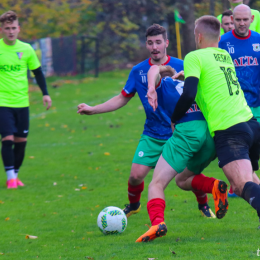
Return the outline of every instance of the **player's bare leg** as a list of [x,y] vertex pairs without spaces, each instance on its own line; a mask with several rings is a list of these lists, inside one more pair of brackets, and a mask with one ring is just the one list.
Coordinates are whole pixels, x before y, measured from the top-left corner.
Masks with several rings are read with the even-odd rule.
[[[232,185],[230,185],[230,189],[228,193],[228,197],[238,197],[238,195],[236,195],[236,194],[233,190]],[[255,172],[253,172],[253,182],[257,184],[258,185],[260,185],[260,181],[258,176],[257,176]]]
[[178,174],[165,160],[161,155],[154,170],[153,178],[149,186],[148,195],[148,199],[147,208],[149,216],[151,221],[152,227],[144,234],[137,239],[136,242],[147,242],[153,240],[158,237],[166,235],[167,229],[166,225],[164,221],[165,199],[164,190],[172,179]]
[[152,167],[144,165],[133,163],[132,166],[129,179],[128,182],[128,192],[129,204],[126,204],[124,210],[123,210],[127,217],[128,217],[139,212],[141,208],[140,200],[142,191],[143,191],[144,187],[144,179],[152,168]]
[[243,160],[237,160],[229,163],[222,168],[225,174],[232,186],[235,192],[238,196],[240,196],[250,204],[257,212],[259,219],[260,217],[260,186],[253,182],[253,177],[252,172],[253,172],[251,163],[250,161],[246,159],[241,159]]
[[[213,195],[215,207],[215,211],[218,218],[223,218],[227,211],[228,207],[227,196],[227,191],[226,193],[227,186],[225,182],[217,180],[217,179],[200,174],[195,175],[194,173],[190,171],[186,168],[182,173],[177,175],[175,179],[176,183],[181,189],[189,191],[191,190],[201,194],[212,193]],[[205,214],[204,211],[208,211],[209,214],[214,218],[216,217],[209,207],[206,202],[205,205],[201,205],[199,208],[203,216]],[[224,208],[221,206],[224,205]]]

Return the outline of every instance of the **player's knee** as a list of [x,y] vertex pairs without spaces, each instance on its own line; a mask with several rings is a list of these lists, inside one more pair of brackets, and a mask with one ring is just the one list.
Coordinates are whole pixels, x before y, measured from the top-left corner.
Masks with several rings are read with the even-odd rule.
[[235,184],[233,184],[232,187],[233,191],[236,195],[241,196],[243,188],[244,187],[241,187]]
[[129,183],[132,185],[139,185],[143,180],[142,176],[141,176],[137,174],[132,175],[132,173],[129,178]]
[[14,136],[12,135],[8,135],[3,137],[2,138],[2,142],[5,141],[14,141]]
[[184,183],[184,181],[180,179],[176,178],[175,177],[175,181],[178,187],[182,189],[182,187]]

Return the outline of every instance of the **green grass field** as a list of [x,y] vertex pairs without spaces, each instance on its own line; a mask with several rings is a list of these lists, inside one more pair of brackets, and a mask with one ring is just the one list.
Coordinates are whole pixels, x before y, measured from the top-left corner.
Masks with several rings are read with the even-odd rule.
[[[76,113],[78,104],[83,102],[93,105],[103,102],[120,92],[127,78],[128,70],[102,74],[99,79],[86,79],[84,84],[74,81],[56,88],[48,88],[53,100],[53,106],[47,113],[42,106],[41,92],[30,92],[31,108],[30,132],[25,160],[20,172],[19,177],[27,186],[16,190],[7,190],[5,185],[6,177],[2,166],[0,178],[0,259],[146,259],[257,259],[257,250],[260,246],[260,234],[258,218],[255,212],[244,200],[237,198],[229,200],[229,211],[224,219],[206,219],[200,216],[194,194],[180,190],[173,181],[166,190],[166,204],[165,219],[168,229],[167,236],[146,244],[135,243],[136,239],[147,230],[146,224],[150,224],[146,208],[147,198],[147,188],[152,176],[152,171],[147,177],[143,194],[141,199],[142,209],[140,213],[129,218],[126,231],[120,235],[105,236],[99,230],[96,223],[99,212],[107,206],[116,206],[122,208],[127,201],[127,183],[133,156],[144,125],[145,115],[138,97],[134,97],[124,108],[112,113],[92,116],[81,116]],[[207,175],[227,180],[215,161],[203,172]],[[39,237],[34,240],[25,238],[26,234]],[[214,209],[214,203],[212,199],[208,202]]]

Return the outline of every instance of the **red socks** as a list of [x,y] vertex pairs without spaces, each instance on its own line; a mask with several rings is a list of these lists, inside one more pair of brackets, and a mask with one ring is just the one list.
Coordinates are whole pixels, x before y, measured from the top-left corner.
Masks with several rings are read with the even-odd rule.
[[128,180],[128,196],[130,204],[139,202],[141,197],[141,194],[144,189],[144,181],[140,184],[136,186],[131,185]]
[[194,190],[196,191],[200,191],[206,193],[212,193],[213,188],[214,184],[215,178],[206,177],[205,175],[201,173],[201,174],[195,176],[192,181],[191,185]]
[[147,203],[147,208],[150,219],[152,226],[157,225],[162,222],[164,222],[164,218],[165,202],[163,199],[159,198],[155,198],[151,200]]
[[201,191],[192,191],[195,195],[198,203],[200,204],[204,204],[207,203],[208,199],[207,194]]

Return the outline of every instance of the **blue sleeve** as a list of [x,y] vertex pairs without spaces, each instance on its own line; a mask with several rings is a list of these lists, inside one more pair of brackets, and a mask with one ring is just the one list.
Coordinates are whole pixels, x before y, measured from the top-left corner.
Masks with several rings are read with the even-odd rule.
[[121,93],[126,97],[133,97],[135,95],[136,91],[136,83],[133,68],[130,73],[127,81],[126,84]]

